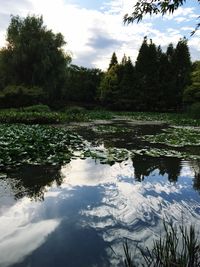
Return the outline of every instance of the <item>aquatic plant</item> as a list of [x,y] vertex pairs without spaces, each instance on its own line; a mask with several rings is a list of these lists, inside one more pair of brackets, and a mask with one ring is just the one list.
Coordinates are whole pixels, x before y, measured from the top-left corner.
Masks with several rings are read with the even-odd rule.
[[200,130],[191,128],[186,128],[180,127],[182,128],[172,127],[174,128],[170,128],[163,130],[163,133],[155,135],[147,135],[143,137],[143,139],[152,143],[158,143],[176,147],[178,147],[200,145]]
[[15,166],[23,164],[49,164],[53,165],[62,163],[69,162],[74,150],[80,149],[84,146],[82,138],[78,135],[67,130],[49,126],[29,125],[25,125],[21,124],[17,125],[7,125],[3,124],[0,128],[0,168],[3,169],[9,166]]
[[111,119],[113,116],[111,112],[99,111],[85,111],[85,110],[78,112],[75,110],[73,110],[65,112],[53,112],[49,111],[47,106],[41,105],[36,105],[38,106],[34,106],[18,109],[20,110],[14,109],[12,109],[0,110],[0,123],[13,123],[36,124],[60,124],[70,122],[83,122],[98,119]]
[[135,120],[148,121],[159,121],[167,123],[172,125],[187,126],[200,126],[200,119],[191,117],[189,114],[185,113],[168,113],[150,112],[117,112],[116,115]]
[[[146,247],[146,248],[137,247],[141,255],[142,262],[140,266],[155,267],[200,267],[200,249],[199,234],[193,225],[190,225],[189,227],[182,225],[178,227],[174,227],[171,223],[167,224],[164,220],[164,235],[160,235],[159,239],[153,241],[153,248]],[[124,267],[134,267],[136,266],[133,259],[131,258],[131,254],[127,241],[123,246],[125,258],[124,263]]]

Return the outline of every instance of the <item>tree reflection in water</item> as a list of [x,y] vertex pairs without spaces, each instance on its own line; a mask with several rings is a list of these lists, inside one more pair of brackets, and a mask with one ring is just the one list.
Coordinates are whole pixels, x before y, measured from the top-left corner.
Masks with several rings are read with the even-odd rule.
[[135,179],[138,181],[143,181],[145,177],[150,176],[155,170],[159,170],[159,175],[168,175],[168,180],[171,182],[177,182],[179,175],[180,177],[181,165],[181,159],[175,158],[156,158],[144,156],[137,156],[132,159],[135,172]]
[[193,186],[194,190],[198,191],[200,194],[200,160],[192,160],[194,161],[189,161],[189,165],[190,163],[191,168],[194,172],[194,177]]
[[43,201],[44,199],[44,194],[47,189],[47,187],[49,187],[55,182],[59,187],[62,183],[62,178],[59,171],[60,167],[32,165],[33,166],[29,165],[28,166],[24,166],[19,168],[15,170],[11,170],[7,172],[7,176],[16,182],[14,184],[14,182],[10,184],[11,187],[13,192],[16,199],[19,199],[25,196],[26,196],[32,199],[37,200]]
[[[33,166],[29,165],[27,166],[23,166],[15,170],[11,170],[7,171],[7,177],[11,178],[12,183],[9,180],[9,183],[16,199],[19,199],[26,196],[32,199],[37,200],[44,201],[44,195],[48,187],[50,187],[55,182],[58,187],[62,184],[63,180],[62,176],[60,174],[60,166]],[[146,156],[139,155],[141,156],[135,156],[132,160],[135,176],[135,180],[140,182],[144,180],[144,178],[154,174],[152,173],[157,170],[160,176],[165,176],[165,174],[170,182],[177,182],[181,172],[182,166],[182,160],[178,158],[174,158],[164,157],[157,158]],[[196,160],[191,160],[193,161],[189,161],[190,168],[194,171],[194,183],[193,185],[194,189],[200,192],[200,161]]]

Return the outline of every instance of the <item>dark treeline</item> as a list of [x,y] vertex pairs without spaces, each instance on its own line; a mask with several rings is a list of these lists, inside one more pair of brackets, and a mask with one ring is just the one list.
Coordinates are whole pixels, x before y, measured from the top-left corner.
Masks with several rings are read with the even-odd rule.
[[117,58],[114,52],[108,69],[101,82],[100,89],[100,99],[107,105],[121,109],[154,111],[157,110],[181,110],[183,106],[183,92],[191,82],[190,78],[191,70],[191,64],[189,51],[186,39],[181,39],[175,48],[170,43],[165,53],[150,40],[149,43],[146,37],[145,37],[140,49],[135,65],[133,65],[130,59],[125,56],[122,59],[121,63],[118,63]]
[[151,41],[153,40],[148,41],[146,37],[141,45],[137,59],[134,65],[129,57],[124,56],[119,64],[116,54],[113,53],[108,69],[104,72],[98,69],[89,69],[71,64],[71,57],[63,51],[63,46],[66,44],[61,33],[55,34],[44,26],[42,17],[28,16],[24,19],[14,15],[7,30],[7,43],[5,47],[0,50],[0,107],[4,108],[25,106],[37,104],[46,104],[53,108],[61,108],[70,105],[82,105],[87,107],[101,105],[108,108],[121,110],[156,111],[173,111],[182,110],[184,106],[195,103],[200,101],[199,85],[200,81],[199,75],[200,65],[198,62],[192,65],[186,39],[181,39],[175,47],[170,43],[165,53]]

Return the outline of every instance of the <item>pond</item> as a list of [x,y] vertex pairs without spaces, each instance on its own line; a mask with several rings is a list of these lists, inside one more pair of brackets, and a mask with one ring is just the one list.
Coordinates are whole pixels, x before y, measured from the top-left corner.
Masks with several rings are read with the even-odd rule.
[[[181,223],[192,223],[200,230],[200,176],[199,145],[175,147],[160,143],[152,143],[141,138],[146,134],[151,135],[159,134],[168,130],[168,126],[151,124],[147,125],[126,125],[118,121],[112,125],[72,126],[73,131],[77,132],[90,147],[90,154],[87,148],[83,154],[79,148],[67,163],[53,165],[25,164],[3,170],[0,175],[0,267],[7,267],[50,267],[57,266],[61,267],[122,266],[124,256],[123,245],[126,239],[134,256],[139,262],[139,256],[135,250],[136,245],[151,246],[153,239],[159,236],[163,229],[163,217],[177,226]],[[154,150],[153,156],[148,154]]]

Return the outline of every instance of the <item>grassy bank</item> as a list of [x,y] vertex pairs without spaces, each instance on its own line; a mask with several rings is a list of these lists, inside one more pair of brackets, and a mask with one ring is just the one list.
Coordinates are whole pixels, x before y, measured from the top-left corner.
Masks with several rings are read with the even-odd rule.
[[99,111],[82,111],[78,112],[74,110],[75,111],[63,112],[54,112],[50,111],[46,112],[42,111],[40,112],[36,111],[32,111],[10,110],[1,110],[0,113],[0,123],[14,123],[35,124],[61,124],[69,122],[83,122],[98,119],[110,119],[114,116],[111,112]]
[[200,119],[196,119],[192,118],[189,114],[185,113],[170,113],[136,112],[114,112],[103,110],[86,110],[80,107],[70,108],[63,111],[56,112],[51,110],[45,106],[37,105],[38,106],[29,107],[22,109],[14,109],[0,110],[0,123],[14,123],[37,124],[59,124],[71,122],[84,122],[94,120],[108,120],[116,117],[135,120],[144,121],[159,121],[167,123],[171,125],[186,126],[200,126]]

